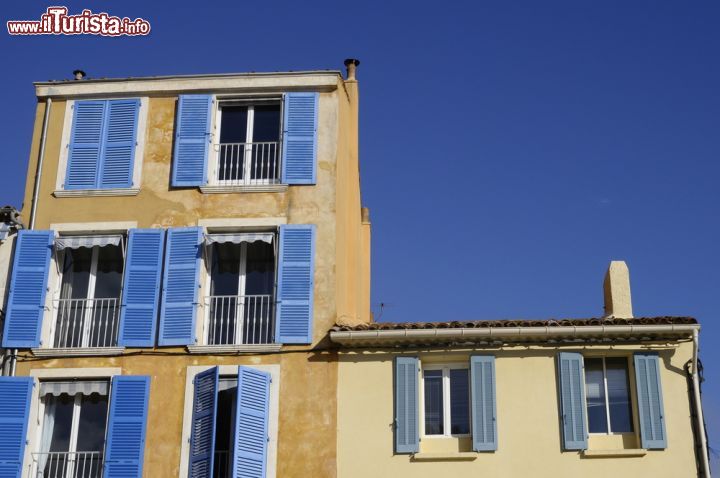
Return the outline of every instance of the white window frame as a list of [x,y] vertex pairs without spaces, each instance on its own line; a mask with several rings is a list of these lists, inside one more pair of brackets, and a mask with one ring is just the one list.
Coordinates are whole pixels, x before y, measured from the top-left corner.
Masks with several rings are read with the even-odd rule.
[[[54,261],[57,269],[57,286],[54,290],[51,312],[51,319],[49,327],[49,348],[55,348],[54,343],[59,311],[59,307],[54,306],[61,299],[60,295],[64,278],[64,269],[66,258],[66,250],[59,253],[55,253]],[[100,246],[92,246],[91,261],[87,292],[85,300],[91,299],[95,299],[96,284],[99,253]],[[89,342],[91,330],[93,309],[88,307],[85,311],[85,317],[83,323],[82,339],[80,347],[72,347],[75,348],[89,348]],[[123,269],[121,283],[120,293],[116,299],[118,300],[117,306],[119,315],[122,292],[122,288],[125,276],[126,258],[126,250],[127,232],[124,232],[120,247],[123,255]]]
[[67,172],[67,168],[74,113],[74,105],[76,100],[71,99],[66,101],[59,159],[56,183],[54,195],[59,197],[68,196],[99,196],[132,195],[139,193],[141,185],[141,177],[146,138],[149,97],[139,97],[134,96],[126,98],[118,97],[107,97],[87,98],[87,100],[94,100],[101,101],[119,99],[137,98],[140,102],[136,129],[136,144],[134,152],[132,184],[129,188],[72,190],[65,190],[64,185]]
[[[583,367],[583,383],[585,387],[585,406],[588,435],[607,436],[611,435],[616,436],[629,435],[636,434],[637,426],[635,422],[636,411],[635,410],[635,403],[632,390],[630,360],[625,356],[587,356],[583,360],[602,360],[603,380],[605,403],[604,403],[607,432],[590,432],[589,423],[589,419],[587,399],[587,382],[585,372],[585,367]],[[628,384],[628,397],[630,404],[630,411],[631,413],[630,420],[634,431],[626,432],[613,432],[611,424],[609,406],[609,400],[607,380],[606,358],[623,358],[626,362],[626,367]]]
[[[212,118],[213,123],[211,129],[212,133],[211,150],[208,162],[208,186],[232,186],[238,180],[218,180],[219,170],[221,137],[220,136],[222,121],[222,106],[229,106],[234,102],[247,102],[246,106],[248,110],[246,130],[246,144],[253,143],[254,117],[254,109],[256,105],[271,104],[278,104],[280,108],[280,117],[278,146],[277,150],[278,178],[273,181],[266,179],[254,179],[249,186],[263,186],[281,184],[283,130],[284,96],[267,95],[269,96],[246,97],[228,96],[215,96]],[[252,148],[246,148],[244,152],[244,168],[243,177],[250,177],[252,165],[251,159],[252,153]]]
[[[420,381],[420,434],[421,438],[432,439],[457,438],[468,438],[472,436],[472,419],[470,409],[468,414],[469,420],[469,433],[465,434],[451,434],[450,375],[450,370],[456,370],[460,369],[468,371],[468,380],[470,380],[469,373],[469,365],[462,363],[443,363],[441,364],[421,364]],[[443,398],[443,422],[444,434],[429,435],[425,434],[425,398],[424,371],[442,370]],[[470,397],[468,395],[468,405],[471,409]]]
[[[247,366],[271,374],[268,431],[268,441],[266,471],[266,478],[276,478],[277,468],[277,454],[279,419],[279,394],[281,377],[279,364],[257,365],[247,365]],[[192,412],[194,397],[194,388],[193,381],[196,375],[213,367],[214,366],[187,366],[183,418],[183,424],[181,440],[181,456],[179,478],[188,478],[189,455],[190,439],[192,423]],[[218,365],[220,376],[237,376],[239,365]]]
[[63,368],[31,369],[29,374],[34,380],[34,385],[31,396],[30,410],[28,420],[27,442],[23,462],[23,472],[22,476],[26,476],[26,470],[30,470],[32,466],[32,453],[39,453],[42,442],[42,430],[44,415],[44,405],[41,399],[39,382],[44,379],[66,380],[82,380],[99,379],[111,381],[113,376],[122,375],[122,369],[117,367],[109,367],[95,368],[90,367],[86,368]]
[[[204,279],[205,287],[201,289],[201,293],[205,292],[204,298],[212,296],[212,280],[213,248],[203,245],[205,260],[205,277]],[[238,290],[238,296],[244,296],[246,289],[247,259],[247,243],[244,242],[238,245],[241,247],[239,263]],[[196,331],[196,337],[202,337],[202,345],[209,346],[210,322],[211,304],[205,302],[202,326],[202,331]],[[275,283],[277,283],[278,263],[278,250],[279,234],[277,228],[270,230],[244,230],[241,232],[272,232],[274,235],[273,243],[275,266]],[[234,345],[240,345],[244,331],[242,326],[235,326],[235,341]],[[244,317],[243,306],[239,306],[240,310],[236,317]],[[276,291],[274,287],[272,297],[275,298]],[[206,232],[206,235],[212,235],[214,232]],[[215,233],[220,234],[223,232],[216,232]]]

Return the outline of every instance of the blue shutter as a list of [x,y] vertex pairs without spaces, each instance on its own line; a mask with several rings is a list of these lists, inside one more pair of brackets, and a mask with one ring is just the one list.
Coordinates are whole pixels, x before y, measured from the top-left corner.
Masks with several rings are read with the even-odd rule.
[[213,478],[216,419],[219,372],[218,367],[214,367],[198,374],[194,377],[194,395],[192,415],[192,425],[190,441],[190,453],[188,478]]
[[142,474],[150,382],[150,376],[114,376],[112,380],[110,406],[103,478],[141,478]]
[[172,176],[171,186],[199,186],[206,183],[207,171],[207,159],[209,150],[212,103],[212,95],[180,95],[178,103],[178,107]]
[[159,345],[189,345],[195,343],[195,319],[198,300],[200,259],[201,255],[202,229],[198,227],[174,228],[168,229],[164,272],[160,328]]
[[639,416],[642,449],[665,449],[667,445],[661,383],[660,378],[660,363],[657,353],[649,352],[645,353],[635,353],[634,358]]
[[478,451],[490,451],[497,450],[496,402],[495,373],[495,356],[472,356],[470,360],[471,390],[472,426],[473,450]]
[[26,436],[31,397],[34,381],[32,377],[0,377],[0,428],[0,476],[4,478],[20,478],[26,442]]
[[54,238],[53,231],[21,230],[17,235],[8,302],[2,343],[3,347],[16,348],[39,347],[41,326],[45,308],[45,300],[52,245]]
[[156,324],[158,316],[158,310],[162,264],[165,234],[164,229],[132,229],[129,233],[129,239],[122,295],[122,301],[119,330],[119,346],[151,347],[155,344]]
[[239,366],[238,379],[235,424],[232,478],[266,478],[266,465],[268,437],[268,430],[270,382],[270,374],[256,369]]
[[317,125],[318,121],[318,93],[287,93],[285,97],[284,112],[284,123],[282,157],[282,181],[286,184],[316,184]]
[[97,187],[98,172],[106,113],[107,101],[75,101],[74,106],[73,124],[69,148],[67,170],[63,189],[67,190],[88,189],[93,189]]
[[562,417],[563,445],[565,450],[587,450],[586,408],[584,376],[584,364],[582,355],[578,353],[563,352],[558,355],[558,367],[561,409]]
[[419,363],[417,357],[397,357],[395,361],[394,388],[394,419],[395,453],[417,453],[419,449],[419,413],[418,400],[419,388],[418,384],[419,378]]
[[99,189],[115,188],[128,188],[132,186],[133,167],[136,142],[137,121],[140,104],[140,99],[124,99],[122,100],[109,100],[106,108],[107,116],[107,124],[104,130],[103,139],[103,146],[101,155]]
[[280,229],[280,245],[278,281],[278,306],[276,330],[276,342],[281,343],[293,343],[306,344],[312,342],[312,333],[314,278],[314,247],[315,225],[282,225]]

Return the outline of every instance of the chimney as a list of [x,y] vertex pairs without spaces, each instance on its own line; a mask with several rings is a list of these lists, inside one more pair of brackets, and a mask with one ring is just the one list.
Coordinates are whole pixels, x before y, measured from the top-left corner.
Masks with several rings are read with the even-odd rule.
[[345,64],[347,73],[346,75],[346,81],[356,81],[356,68],[360,65],[360,61],[356,59],[349,58],[344,61],[344,66]]
[[629,273],[628,265],[623,261],[611,261],[610,265],[605,276],[604,285],[604,303],[605,314],[604,318],[633,318]]
[[86,77],[86,73],[82,70],[78,69],[73,71],[74,79],[77,80],[82,80]]

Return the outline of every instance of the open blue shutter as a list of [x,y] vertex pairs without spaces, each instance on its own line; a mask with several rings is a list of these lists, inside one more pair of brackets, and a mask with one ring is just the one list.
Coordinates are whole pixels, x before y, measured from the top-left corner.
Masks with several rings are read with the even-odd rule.
[[174,160],[172,172],[172,186],[199,186],[206,183],[207,171],[207,162],[210,139],[212,100],[212,95],[179,95],[174,154]]
[[103,136],[102,160],[100,164],[100,178],[99,189],[118,188],[128,188],[132,186],[133,167],[136,142],[138,112],[140,105],[140,99],[124,99],[120,100],[108,100],[106,109],[107,121]]
[[103,478],[141,478],[142,475],[150,382],[150,376],[114,376],[112,380],[110,406]]
[[318,93],[287,93],[285,97],[284,112],[284,123],[282,157],[282,181],[286,184],[316,184],[317,129],[318,117]]
[[276,342],[281,343],[291,343],[306,344],[312,342],[312,333],[314,278],[314,247],[315,225],[282,225],[280,229],[280,244],[278,280],[278,306],[276,332]]
[[645,352],[647,353],[635,353],[634,358],[640,427],[642,449],[665,449],[667,445],[661,383],[660,378],[660,363],[657,353]]
[[394,386],[394,419],[395,453],[417,453],[419,449],[419,409],[418,405],[419,387],[419,363],[417,357],[397,357],[395,361]]
[[68,190],[87,189],[97,188],[98,170],[101,154],[101,148],[106,117],[107,101],[75,101],[74,107],[73,123],[69,148],[64,189]]
[[129,233],[129,239],[122,295],[122,301],[119,330],[119,346],[152,347],[155,342],[156,327],[160,290],[160,283],[165,234],[164,229],[131,229]]
[[17,235],[8,302],[2,343],[3,347],[12,348],[19,348],[38,347],[40,343],[41,326],[45,308],[45,301],[48,275],[52,246],[54,238],[53,231],[27,230],[21,230]]
[[473,449],[477,451],[492,451],[497,449],[496,404],[495,371],[495,356],[472,356],[470,360],[472,427]]
[[163,284],[159,345],[190,345],[195,343],[195,318],[197,309],[199,284],[199,272],[201,253],[202,229],[198,227],[168,229]]
[[214,457],[217,401],[219,374],[218,366],[196,375],[193,382],[194,390],[194,395],[192,415],[192,425],[190,443],[189,478],[213,478]]
[[561,352],[558,357],[558,367],[563,436],[563,446],[565,450],[587,450],[586,411],[583,356],[579,353]]
[[235,424],[232,478],[265,478],[267,455],[270,384],[271,380],[269,373],[248,367],[240,366],[238,373],[237,400]]
[[0,476],[4,478],[20,478],[26,442],[26,436],[31,397],[34,380],[30,377],[0,377],[0,426]]

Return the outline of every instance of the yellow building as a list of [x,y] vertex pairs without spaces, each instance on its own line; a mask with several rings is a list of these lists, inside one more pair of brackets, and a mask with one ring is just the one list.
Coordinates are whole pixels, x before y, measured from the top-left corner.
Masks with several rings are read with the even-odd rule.
[[0,276],[0,289],[6,289],[0,385],[0,478],[369,478],[510,476],[553,477],[589,476],[708,477],[696,354],[699,325],[691,318],[633,318],[626,266],[613,262],[606,278],[604,318],[587,320],[458,322],[379,324],[370,319],[370,213],[361,207],[358,165],[358,60],[346,60],[347,75],[332,71],[93,79],[76,70],[74,80],[36,83],[38,102],[23,211],[28,227],[0,243],[0,268],[12,266],[8,281]]
[[38,104],[22,214],[29,227],[3,246],[14,249],[2,344],[7,352],[0,388],[0,477],[64,478],[119,477],[337,477],[336,440],[337,353],[328,347],[327,333],[340,318],[347,323],[369,322],[369,219],[360,202],[357,144],[358,93],[354,73],[358,61],[348,60],[348,78],[335,71],[204,75],[90,80],[79,70],[73,80],[35,83]]
[[689,317],[632,318],[628,270],[623,262],[612,262],[605,281],[606,316],[596,319],[534,321],[530,320],[421,323],[377,323],[337,326],[329,335],[341,348],[338,357],[338,476],[345,478],[375,477],[380,478],[451,476],[457,478],[484,476],[521,477],[710,477],[697,373],[698,323]]

